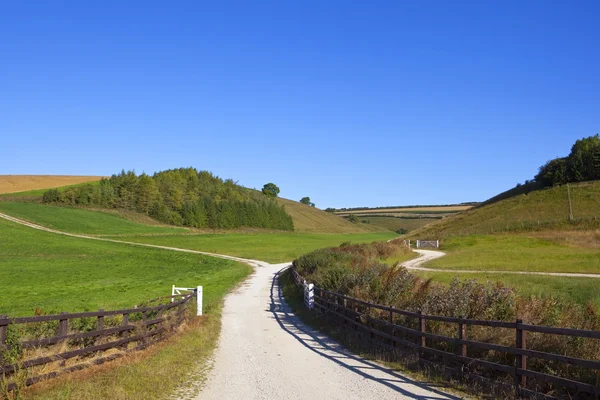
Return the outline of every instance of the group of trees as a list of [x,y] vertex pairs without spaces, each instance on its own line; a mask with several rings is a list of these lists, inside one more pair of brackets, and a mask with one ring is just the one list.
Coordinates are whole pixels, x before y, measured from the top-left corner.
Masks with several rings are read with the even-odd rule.
[[146,174],[136,175],[134,171],[125,172],[103,179],[97,184],[89,184],[60,190],[56,189],[49,190],[43,194],[43,202],[71,205],[89,205],[107,208],[133,210],[147,215],[168,224],[201,228],[236,228],[244,226],[288,230],[293,230],[293,222],[288,213],[271,198],[238,185],[231,180],[223,180],[206,171],[198,171],[193,168],[181,168],[156,173],[151,176]]
[[567,157],[553,159],[541,166],[539,172],[535,177],[535,181],[544,186],[549,186],[571,182],[576,182],[600,179],[600,135],[596,135],[581,139],[576,141],[572,147],[571,152]]
[[302,197],[304,198],[300,199],[300,203],[307,205],[311,207],[315,207],[315,203],[311,202],[311,201],[310,197]]

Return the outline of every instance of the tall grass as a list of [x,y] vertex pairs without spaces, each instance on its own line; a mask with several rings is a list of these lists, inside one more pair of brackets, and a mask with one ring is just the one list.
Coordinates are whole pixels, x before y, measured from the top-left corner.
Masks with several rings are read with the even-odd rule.
[[[473,319],[513,321],[518,317],[532,324],[591,330],[600,330],[600,318],[596,309],[591,305],[583,305],[553,298],[520,297],[514,290],[499,283],[481,283],[475,280],[462,280],[455,276],[447,286],[421,278],[397,264],[391,268],[381,263],[381,259],[400,251],[407,251],[399,241],[387,243],[377,243],[358,245],[343,245],[337,248],[321,249],[303,256],[293,262],[298,273],[318,287],[381,305],[390,305],[400,309],[434,315]],[[600,340],[543,334],[531,334],[528,346],[532,349],[586,359],[595,360],[600,359]],[[533,360],[528,368],[596,385],[600,384],[600,375],[593,371],[564,364]],[[514,330],[483,327],[470,327],[468,334],[470,340],[514,346],[515,334]],[[456,337],[456,325],[429,320],[427,327],[429,332],[450,337]],[[473,350],[469,356],[511,365],[513,357],[494,352]],[[377,310],[368,310],[370,317],[386,320],[389,315]],[[400,317],[397,322],[416,329],[415,322],[409,318]],[[446,351],[452,351],[449,344],[441,342],[432,345]],[[548,393],[555,389],[550,385],[543,385],[538,388]]]

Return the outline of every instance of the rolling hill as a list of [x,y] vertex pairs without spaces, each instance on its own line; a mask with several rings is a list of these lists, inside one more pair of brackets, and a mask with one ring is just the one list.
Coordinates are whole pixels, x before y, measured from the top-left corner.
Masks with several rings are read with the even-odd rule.
[[[383,227],[366,224],[354,224],[341,217],[298,202],[278,197],[277,202],[284,207],[293,220],[295,232],[307,233],[347,234],[358,233],[381,232],[388,231]],[[27,199],[27,201],[34,201],[42,196],[46,189],[75,185],[88,182],[98,182],[102,177],[96,176],[64,176],[42,175],[1,175],[0,180],[0,202],[3,197],[7,200],[14,200]],[[127,212],[118,214],[135,222],[143,221],[148,222],[149,218],[141,214],[139,219],[136,212]],[[11,194],[19,195],[13,199]],[[26,215],[17,215],[26,219]]]
[[491,204],[486,204],[444,219],[411,233],[410,237],[427,238],[441,238],[449,236],[511,232],[533,231],[551,229],[597,229],[600,225],[600,180],[581,183],[557,186],[511,197]]
[[293,219],[295,231],[307,233],[340,233],[342,234],[349,233],[382,232],[388,230],[378,226],[358,223],[356,224],[350,222],[344,218],[298,202],[282,198],[276,199],[280,205],[283,205],[288,213]]
[[0,194],[12,193],[37,190],[54,188],[78,184],[88,182],[98,181],[103,177],[99,176],[83,176],[49,175],[0,175]]

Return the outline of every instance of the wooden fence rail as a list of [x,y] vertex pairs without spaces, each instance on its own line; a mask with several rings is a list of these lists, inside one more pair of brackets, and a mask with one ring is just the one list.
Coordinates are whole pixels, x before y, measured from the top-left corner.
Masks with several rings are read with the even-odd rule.
[[[10,392],[20,386],[27,386],[47,379],[119,358],[130,352],[140,350],[169,336],[185,320],[185,309],[196,297],[196,293],[192,291],[188,293],[154,299],[148,303],[169,299],[175,301],[154,306],[105,311],[88,312],[11,318],[0,314],[0,378]],[[25,379],[19,377],[18,373],[25,371]],[[89,319],[86,324],[82,323],[83,319]],[[107,317],[112,317],[109,325]],[[66,365],[68,360],[73,365]],[[6,355],[13,353],[12,358]]]
[[[528,385],[528,378],[550,384],[555,388],[567,390],[569,398],[600,399],[600,360],[592,360],[535,350],[527,348],[528,333],[538,333],[568,336],[572,338],[592,339],[600,339],[600,331],[551,327],[526,324],[520,319],[513,322],[479,320],[430,315],[375,304],[319,288],[315,286],[314,308],[328,318],[333,318],[348,328],[368,336],[367,342],[377,342],[377,345],[393,351],[401,347],[417,354],[420,361],[437,363],[443,365],[460,377],[479,378],[489,381],[484,373],[472,373],[466,370],[474,367],[479,370],[492,371],[513,377],[512,385],[516,395],[522,397],[541,396],[547,398],[554,398],[536,391],[536,386]],[[538,359],[593,370],[596,374],[596,384],[585,383],[544,372],[528,369],[528,359]],[[514,345],[509,346],[473,340],[467,337],[467,327],[478,326],[514,330]],[[455,325],[455,336],[447,336],[433,333],[427,330],[428,321],[440,322]],[[511,365],[482,359],[475,354],[477,350],[493,351],[515,361]],[[302,287],[305,280],[292,267],[292,276],[297,286]],[[498,382],[500,386],[508,386],[505,382]],[[441,343],[445,346],[435,345]]]

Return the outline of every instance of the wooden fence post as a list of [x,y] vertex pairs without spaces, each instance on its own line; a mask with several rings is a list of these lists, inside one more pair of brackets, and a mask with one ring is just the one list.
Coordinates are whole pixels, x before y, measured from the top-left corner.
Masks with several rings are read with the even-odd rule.
[[[521,391],[520,389],[526,387],[526,377],[518,372],[518,369],[525,370],[527,369],[527,356],[523,355],[517,354],[515,360],[516,358],[515,379],[515,388],[517,396],[519,396]],[[519,325],[524,323],[522,319],[516,319],[516,349],[527,349],[527,332],[520,328]]]
[[7,315],[0,315],[0,348],[4,346],[6,344],[7,330],[8,324]]
[[[467,337],[466,332],[466,326],[463,321],[462,317],[458,325],[458,336],[459,340],[466,340]],[[457,354],[462,357],[467,357],[467,345],[465,344],[459,343],[457,350]]]
[[418,343],[419,349],[419,353],[418,351],[419,359],[423,357],[424,353],[421,349],[421,348],[426,347],[426,337],[422,334],[426,332],[426,321],[423,317],[423,315],[422,311],[418,311],[419,318],[419,331],[421,334],[419,337]]
[[[123,314],[122,323],[123,326],[125,326],[129,325],[129,315],[130,314],[127,313]],[[121,337],[124,339],[129,337],[129,330],[126,330],[122,331]],[[122,345],[122,349],[125,350],[129,349],[128,348],[128,343],[126,343]]]
[[[97,319],[97,330],[103,330],[104,328],[104,315],[99,315]],[[102,313],[105,311],[103,309],[99,309],[99,312]]]
[[[396,332],[395,330],[393,310],[390,309],[389,312],[389,323],[392,324],[391,329],[391,335],[395,337]],[[392,349],[396,347],[396,342],[395,340],[391,340]],[[391,305],[390,308],[392,307]]]
[[[57,336],[66,336],[68,332],[68,319],[60,319],[59,322]],[[66,312],[62,312],[59,314],[67,314]]]

